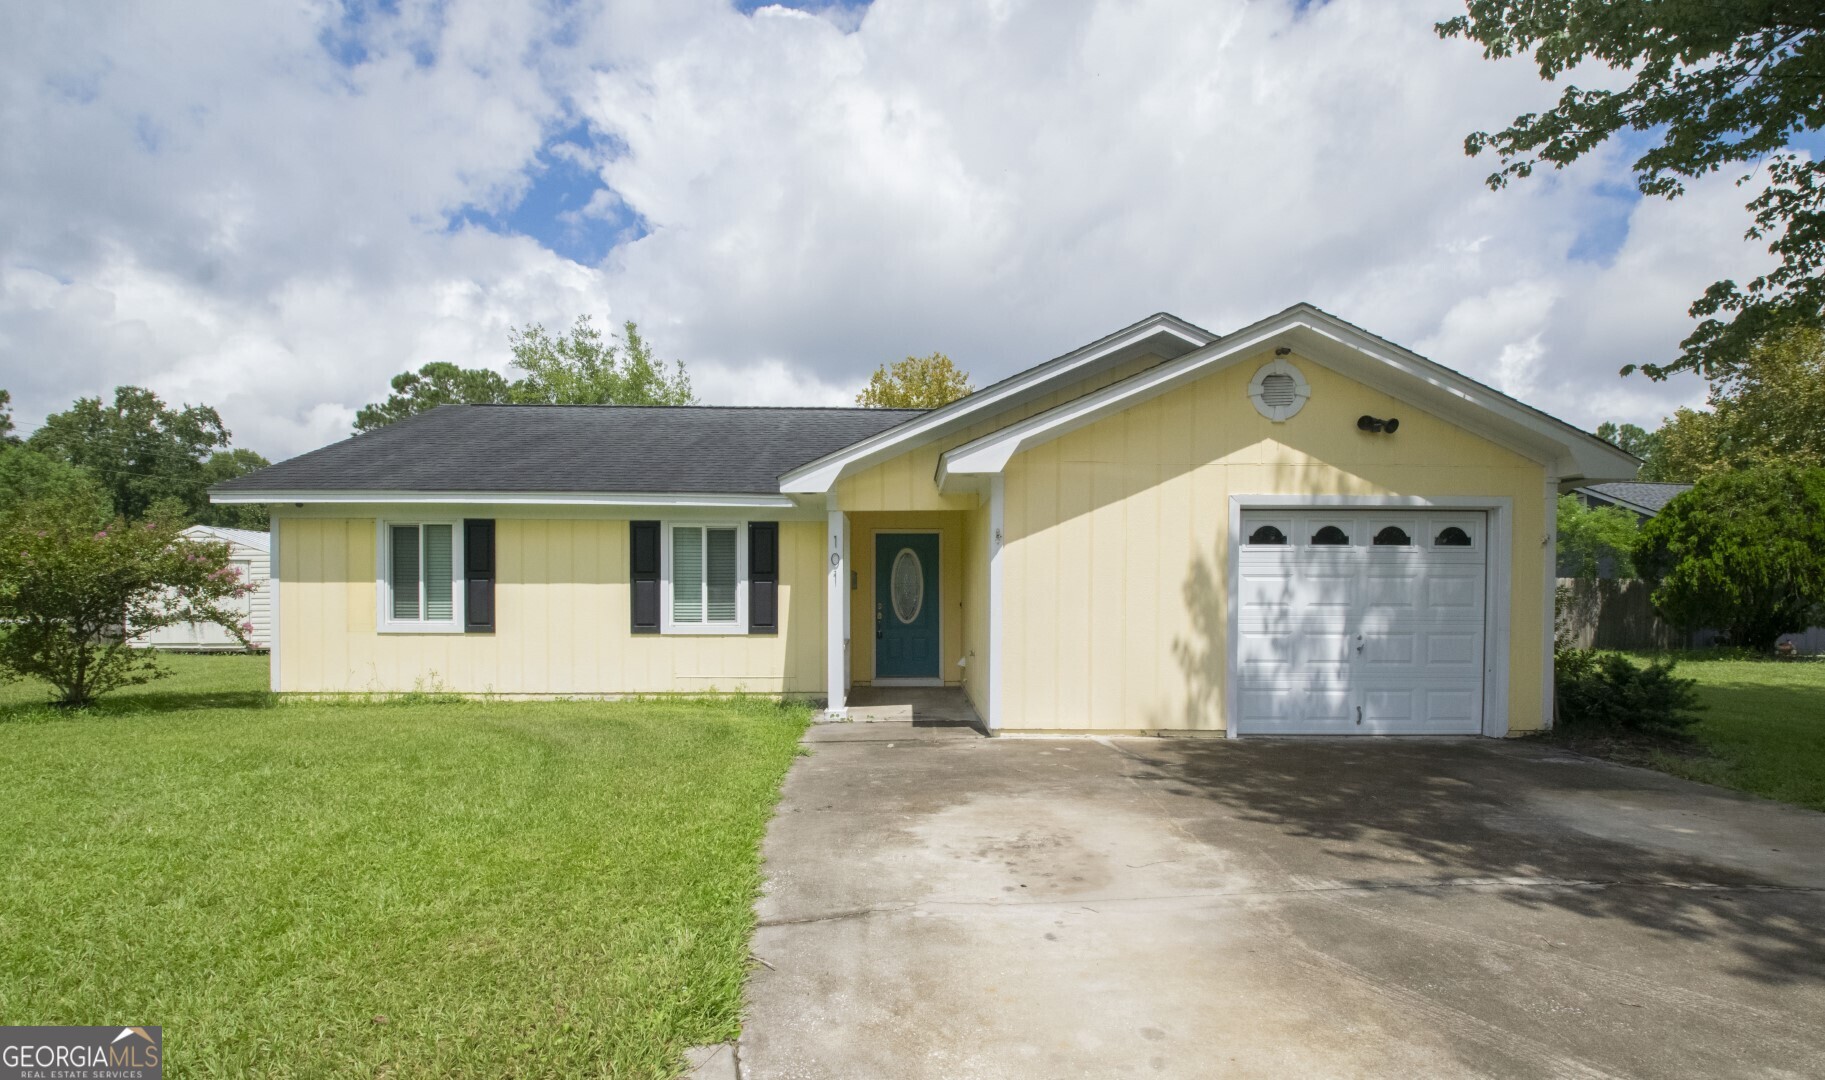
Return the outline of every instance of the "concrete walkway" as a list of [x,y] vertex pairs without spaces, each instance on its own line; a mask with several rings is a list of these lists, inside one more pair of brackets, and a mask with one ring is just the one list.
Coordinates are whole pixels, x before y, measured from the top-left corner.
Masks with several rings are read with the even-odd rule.
[[967,729],[877,723],[815,727],[765,843],[768,877],[739,1064],[745,1078],[1357,1076],[1648,1077],[1825,1076],[1825,816],[1519,744],[1482,741],[1288,741],[985,739]]

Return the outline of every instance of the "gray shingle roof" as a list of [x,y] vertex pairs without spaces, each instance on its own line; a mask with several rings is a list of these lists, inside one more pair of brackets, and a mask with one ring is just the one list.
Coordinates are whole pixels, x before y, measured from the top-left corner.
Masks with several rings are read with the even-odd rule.
[[920,410],[784,408],[487,405],[450,404],[215,486],[217,492],[330,491],[779,494],[778,477],[792,468],[920,415]]
[[1693,484],[1646,482],[1612,482],[1590,485],[1579,490],[1589,492],[1606,501],[1627,503],[1656,514],[1673,498],[1692,488]]

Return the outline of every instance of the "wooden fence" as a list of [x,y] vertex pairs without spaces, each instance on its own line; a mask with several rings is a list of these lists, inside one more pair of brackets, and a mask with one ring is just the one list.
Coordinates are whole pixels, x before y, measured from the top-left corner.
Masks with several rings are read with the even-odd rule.
[[[1657,617],[1650,600],[1650,588],[1646,582],[1637,579],[1603,580],[1559,578],[1558,631],[1561,639],[1582,648],[1635,650],[1701,648],[1715,644],[1719,634],[1714,630],[1680,631]],[[1802,633],[1784,636],[1781,640],[1791,642],[1799,653],[1825,653],[1825,628],[1816,627]]]

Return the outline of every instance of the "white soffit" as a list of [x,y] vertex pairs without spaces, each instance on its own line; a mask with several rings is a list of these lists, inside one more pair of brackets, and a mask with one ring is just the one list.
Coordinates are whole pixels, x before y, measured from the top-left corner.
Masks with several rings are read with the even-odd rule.
[[1153,355],[1169,362],[1217,341],[1216,335],[1162,312],[1097,341],[987,387],[957,401],[791,471],[781,478],[781,491],[790,495],[828,492],[842,475],[860,470],[1048,392],[1058,386],[1142,356]]
[[1182,357],[948,451],[939,462],[939,482],[1001,472],[1014,455],[1274,347],[1291,347],[1295,360],[1308,359],[1445,419],[1544,465],[1558,477],[1588,482],[1634,479],[1640,461],[1604,441],[1433,362],[1303,303],[1224,337]]

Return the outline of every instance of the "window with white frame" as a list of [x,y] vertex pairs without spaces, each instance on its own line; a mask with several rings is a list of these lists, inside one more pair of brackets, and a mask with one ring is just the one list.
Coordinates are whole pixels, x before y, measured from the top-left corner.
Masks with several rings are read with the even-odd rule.
[[668,633],[740,633],[746,630],[746,550],[740,525],[671,522],[664,526],[664,630]]
[[459,586],[461,558],[461,530],[454,521],[386,522],[381,523],[381,629],[397,631],[461,631],[461,590]]

